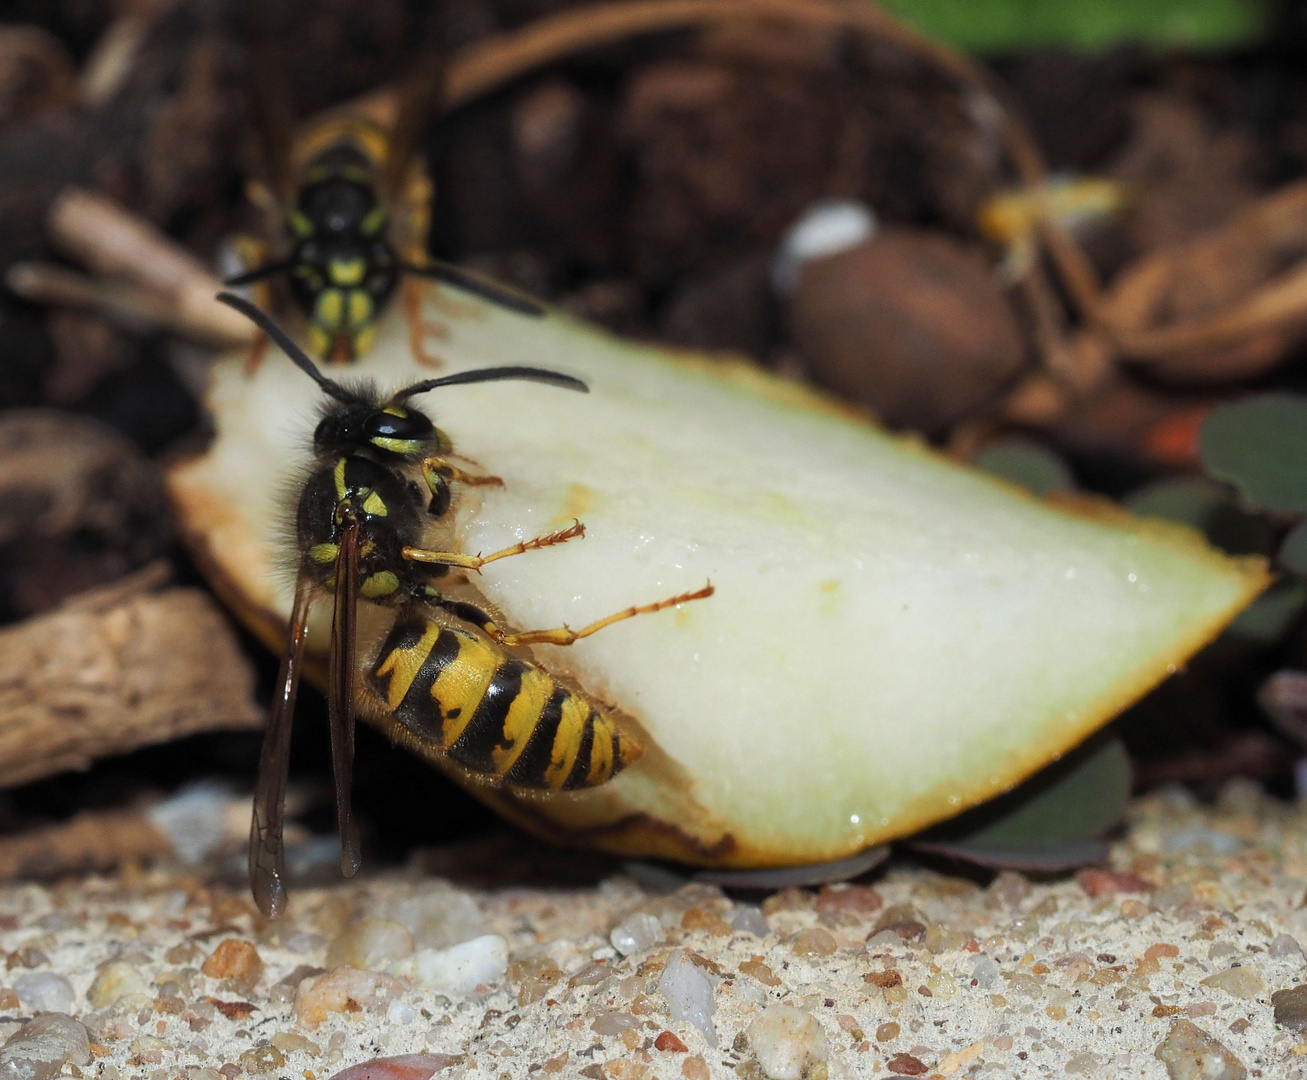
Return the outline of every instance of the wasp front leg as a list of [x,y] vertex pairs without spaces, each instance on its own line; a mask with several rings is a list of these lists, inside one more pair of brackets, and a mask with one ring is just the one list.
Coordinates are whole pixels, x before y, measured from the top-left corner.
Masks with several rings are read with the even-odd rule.
[[503,486],[503,480],[497,476],[472,474],[467,472],[443,458],[433,456],[423,460],[421,464],[422,475],[431,494],[431,500],[428,507],[429,513],[435,517],[442,517],[448,510],[451,500],[450,482],[454,482],[472,486]]
[[577,631],[565,625],[558,628],[512,633],[504,632],[487,612],[470,603],[433,596],[432,601],[458,618],[478,626],[497,643],[506,647],[542,644],[568,646],[618,622],[643,614],[651,614],[681,604],[712,596],[715,590],[709,582],[703,589],[684,593],[647,605],[632,606],[589,624]]
[[563,543],[574,538],[585,536],[585,526],[574,520],[574,524],[564,529],[515,544],[488,555],[468,555],[463,553],[435,551],[408,546],[402,548],[402,557],[407,560],[421,563],[453,566],[478,571],[487,564],[504,558]]

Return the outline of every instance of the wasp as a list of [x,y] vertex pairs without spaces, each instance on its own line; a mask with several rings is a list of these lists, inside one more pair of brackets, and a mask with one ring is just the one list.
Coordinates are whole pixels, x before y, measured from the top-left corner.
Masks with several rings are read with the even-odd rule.
[[[489,564],[584,536],[581,523],[480,556],[454,550],[455,488],[502,484],[499,478],[467,471],[455,462],[451,441],[412,400],[437,388],[505,380],[528,380],[582,393],[589,391],[583,381],[555,371],[521,366],[480,368],[416,382],[385,397],[370,385],[346,386],[329,379],[271,318],[247,300],[226,292],[218,298],[249,317],[327,396],[312,442],[313,465],[302,485],[295,517],[297,578],[290,628],[259,763],[249,854],[251,885],[260,910],[273,917],[285,907],[283,828],[291,725],[313,602],[329,596],[333,603],[328,674],[328,710],[342,872],[352,877],[360,863],[358,836],[350,808],[355,717],[393,723],[409,742],[444,757],[475,778],[512,789],[561,792],[603,785],[642,755],[644,746],[620,722],[614,710],[534,660],[530,645],[569,646],[617,622],[711,596],[712,584],[650,604],[629,607],[576,630],[564,627],[521,632],[507,630],[480,603],[450,594],[450,572],[478,572]],[[369,649],[358,648],[363,607],[393,610],[394,618]]]
[[[520,293],[451,264],[432,259],[425,253],[433,185],[417,153],[424,133],[440,106],[445,69],[431,48],[394,95],[381,94],[324,114],[295,135],[285,105],[288,97],[278,65],[264,47],[251,55],[251,103],[256,111],[268,182],[249,184],[250,196],[270,217],[279,257],[266,244],[246,243],[246,249],[260,265],[226,281],[227,286],[245,286],[281,278],[305,318],[308,349],[325,361],[348,362],[367,352],[375,338],[378,319],[398,293],[403,293],[411,347],[416,361],[435,367],[440,363],[425,350],[420,290],[405,286],[405,276],[428,278],[448,283],[515,312],[537,317],[544,313],[540,304]],[[256,367],[266,344],[265,338],[247,366]]]

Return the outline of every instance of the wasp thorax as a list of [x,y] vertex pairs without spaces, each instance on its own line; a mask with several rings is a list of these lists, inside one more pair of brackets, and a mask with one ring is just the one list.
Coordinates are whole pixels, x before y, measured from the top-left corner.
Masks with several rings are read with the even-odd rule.
[[429,446],[440,440],[429,417],[419,411],[403,405],[378,405],[370,403],[359,403],[334,409],[321,420],[314,434],[314,449],[319,453],[347,452],[370,447],[384,453],[408,458],[419,455]]

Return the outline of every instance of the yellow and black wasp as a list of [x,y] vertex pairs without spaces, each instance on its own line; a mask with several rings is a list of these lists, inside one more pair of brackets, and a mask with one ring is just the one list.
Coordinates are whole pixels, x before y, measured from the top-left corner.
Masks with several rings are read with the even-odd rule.
[[[267,184],[251,183],[251,197],[269,214],[273,244],[247,243],[247,253],[262,264],[225,282],[230,286],[244,286],[276,279],[285,280],[291,299],[305,316],[308,349],[324,361],[352,361],[370,349],[381,313],[402,291],[414,358],[422,364],[439,365],[426,350],[421,291],[406,276],[437,279],[524,315],[540,316],[544,309],[532,299],[474,273],[428,257],[426,247],[433,185],[417,152],[427,129],[440,109],[444,70],[434,50],[425,50],[414,74],[401,83],[396,93],[380,93],[325,113],[293,135],[278,63],[264,47],[251,54],[251,99],[262,135]],[[250,358],[256,367],[260,352]]]
[[[290,629],[259,764],[249,858],[252,888],[259,908],[272,917],[284,908],[283,818],[291,723],[313,600],[330,595],[334,601],[329,662],[329,721],[343,872],[349,877],[359,868],[359,844],[350,809],[354,719],[359,715],[389,729],[410,746],[448,761],[484,782],[524,790],[565,791],[602,785],[643,754],[643,748],[609,708],[532,658],[530,645],[571,645],[616,622],[712,595],[712,586],[618,612],[582,628],[508,632],[479,602],[450,595],[450,571],[476,571],[493,562],[584,536],[581,523],[481,556],[454,551],[454,489],[459,485],[495,485],[500,479],[468,472],[454,463],[450,440],[411,399],[436,388],[503,380],[528,380],[585,393],[586,383],[558,372],[518,365],[475,369],[417,382],[385,397],[368,385],[347,387],[327,378],[271,318],[245,299],[224,293],[218,298],[251,318],[328,396],[313,438],[314,463],[302,486],[296,513],[297,580]],[[359,649],[360,598],[374,611],[390,609],[395,617]]]

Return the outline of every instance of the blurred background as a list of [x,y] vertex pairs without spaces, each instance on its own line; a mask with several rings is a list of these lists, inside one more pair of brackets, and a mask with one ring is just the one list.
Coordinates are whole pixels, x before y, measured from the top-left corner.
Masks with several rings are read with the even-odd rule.
[[[408,76],[431,52],[497,57],[502,74],[425,126],[416,151],[435,181],[428,250],[630,337],[745,356],[782,376],[814,383],[895,427],[1043,493],[1090,492],[1199,527],[1221,548],[1276,559],[1281,581],[1193,664],[1116,723],[1134,759],[1136,789],[1181,782],[1202,795],[1241,775],[1290,798],[1307,738],[1307,577],[1307,208],[1307,5],[1279,0],[885,0],[884,9],[917,33],[723,23],[689,31],[679,22],[525,63],[513,61],[512,32],[583,5],[553,0],[41,0],[6,0],[0,13],[0,319],[0,652],[36,656],[40,620],[78,596],[145,571],[200,590],[201,577],[177,542],[159,475],[166,462],[204,446],[203,349],[147,305],[111,302],[112,252],[59,213],[70,188],[94,193],[217,273],[232,273],[236,239],[265,227],[248,187],[267,173],[251,56],[259,48],[279,59],[283,113],[298,121]],[[211,606],[184,617],[248,668],[248,683],[201,687],[236,732],[201,732],[165,700],[154,747],[86,749],[90,771],[10,780],[0,797],[0,829],[9,834],[80,812],[132,806],[206,776],[249,786],[276,660]],[[359,732],[357,800],[373,852],[387,856],[496,827],[486,811],[366,729]],[[308,823],[329,832],[324,707],[307,692],[293,758]]]

